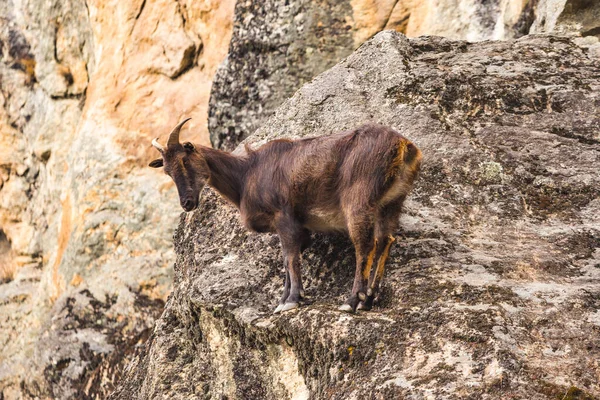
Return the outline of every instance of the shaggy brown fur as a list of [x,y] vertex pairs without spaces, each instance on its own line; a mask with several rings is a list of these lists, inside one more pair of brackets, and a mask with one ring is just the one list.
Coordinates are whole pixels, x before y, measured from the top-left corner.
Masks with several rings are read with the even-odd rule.
[[179,131],[186,120],[179,124],[170,135],[166,150],[155,141],[154,145],[163,156],[149,164],[153,167],[165,166],[165,172],[174,180],[179,193],[181,206],[188,212],[197,208],[200,190],[207,183],[239,208],[242,219],[247,228],[257,232],[276,232],[280,237],[284,255],[285,276],[284,291],[276,312],[297,308],[303,294],[300,266],[300,254],[310,243],[310,231],[344,231],[348,233],[356,249],[356,269],[354,283],[350,297],[341,309],[345,311],[369,310],[378,294],[385,263],[397,224],[402,205],[415,180],[421,164],[421,153],[415,145],[391,128],[372,124],[329,136],[296,140],[279,139],[269,142],[254,151],[247,147],[245,156],[238,156],[218,150],[189,143],[179,144]]

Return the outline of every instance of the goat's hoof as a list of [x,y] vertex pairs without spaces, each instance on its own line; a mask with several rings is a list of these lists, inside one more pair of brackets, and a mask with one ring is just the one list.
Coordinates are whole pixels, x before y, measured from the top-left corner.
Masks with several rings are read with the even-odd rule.
[[351,305],[347,304],[343,304],[337,309],[340,311],[349,313],[353,313],[354,311],[353,307]]
[[357,310],[368,311],[372,309],[374,302],[374,297],[372,293],[372,291],[370,295],[369,293],[366,298],[358,304]]
[[278,305],[274,311],[273,310],[273,314],[277,314],[281,312],[284,306],[284,304],[278,304]]
[[367,295],[366,294],[362,292],[358,292],[357,296],[360,301],[365,301],[367,297]]
[[281,305],[280,304],[281,308],[279,311],[280,312],[285,312],[290,310],[295,309],[299,307],[299,303],[297,302],[286,302],[285,304]]

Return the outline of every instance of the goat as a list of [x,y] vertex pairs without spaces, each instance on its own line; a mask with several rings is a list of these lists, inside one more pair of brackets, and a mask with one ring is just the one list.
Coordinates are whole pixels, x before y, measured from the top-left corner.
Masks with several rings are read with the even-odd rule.
[[310,232],[346,231],[355,246],[356,268],[351,295],[339,309],[343,311],[370,310],[378,296],[386,262],[403,203],[419,171],[422,157],[420,150],[406,138],[391,128],[373,124],[364,125],[353,130],[326,136],[295,140],[283,139],[273,140],[254,150],[246,145],[246,154],[240,156],[188,142],[180,144],[179,133],[188,118],[177,125],[170,134],[165,149],[155,138],[151,143],[161,154],[161,158],[152,161],[148,166],[156,168],[164,166],[164,172],[173,179],[177,188],[182,208],[188,212],[197,208],[200,192],[207,183],[238,208],[244,225],[254,232],[277,232],[282,244],[285,272],[283,294],[274,313],[295,309],[304,295],[300,269],[301,253],[310,243]]

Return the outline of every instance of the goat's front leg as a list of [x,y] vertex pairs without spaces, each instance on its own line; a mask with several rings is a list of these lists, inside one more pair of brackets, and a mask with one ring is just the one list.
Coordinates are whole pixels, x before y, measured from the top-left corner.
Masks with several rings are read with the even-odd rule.
[[339,309],[346,312],[354,312],[359,302],[367,299],[367,284],[373,264],[376,248],[376,242],[374,239],[374,225],[372,213],[366,212],[354,213],[354,220],[349,221],[348,225],[349,233],[355,247],[356,259],[356,265],[355,276],[351,295],[347,301]]
[[284,253],[284,287],[283,292],[278,305],[274,312],[275,313],[277,313],[281,312],[290,293],[290,276],[288,266],[288,262],[287,258]]
[[277,221],[277,229],[281,242],[284,255],[284,264],[286,276],[283,295],[280,300],[278,307],[273,311],[276,313],[287,311],[298,307],[304,291],[302,285],[300,265],[301,261],[301,252],[307,241],[308,232],[296,221],[289,215],[281,216]]

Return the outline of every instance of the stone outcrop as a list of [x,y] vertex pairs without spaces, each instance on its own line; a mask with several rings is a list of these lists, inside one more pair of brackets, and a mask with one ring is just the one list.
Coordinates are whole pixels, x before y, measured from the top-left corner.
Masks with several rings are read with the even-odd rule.
[[244,138],[259,127],[283,101],[290,97],[301,85],[335,64],[354,49],[352,10],[350,1],[318,1],[304,0],[285,2],[268,0],[264,1],[241,1],[236,4],[233,34],[228,55],[223,64],[219,68],[213,82],[209,106],[209,128],[212,144],[216,147],[232,149]]
[[531,33],[548,33],[553,32],[557,34],[570,36],[574,37],[575,42],[583,46],[590,48],[590,52],[600,59],[600,3],[592,0],[541,0],[537,8],[537,15],[535,20],[531,27]]
[[361,43],[379,31],[392,29],[403,33],[410,37],[425,35],[443,36],[448,38],[475,41],[494,39],[509,39],[527,34],[535,16],[537,0],[490,1],[474,0],[464,0],[460,1],[452,0],[431,1],[411,0],[404,1],[392,0],[352,0],[353,13],[356,24],[356,30],[355,35],[356,41]]
[[279,105],[317,74],[332,66],[377,32],[392,29],[412,37],[423,35],[436,35],[456,39],[472,41],[515,38],[530,33],[551,33],[580,36],[576,43],[590,47],[600,59],[600,46],[598,40],[600,25],[600,2],[573,0],[514,0],[510,1],[452,0],[435,1],[355,0],[317,2],[301,0],[283,3],[268,0],[259,2],[239,2],[236,7],[234,32],[228,57],[217,73],[213,86],[209,109],[209,123],[210,139],[214,146],[231,150],[272,116]]
[[273,317],[282,281],[280,245],[276,235],[248,233],[240,224],[236,210],[207,188],[197,211],[182,215],[175,236],[176,261],[174,289],[143,351],[136,358],[112,399],[189,398],[271,399],[510,398],[593,398],[599,396],[600,352],[600,178],[597,167],[600,157],[600,64],[585,50],[564,37],[534,36],[503,42],[470,43],[431,37],[410,39],[388,30],[378,34],[344,60],[306,84],[246,141],[253,147],[277,137],[295,138],[330,134],[371,120],[391,125],[415,142],[425,154],[422,173],[406,206],[384,280],[384,301],[371,312],[351,315],[336,311],[350,290],[353,273],[353,249],[343,235],[315,235],[313,246],[304,253],[303,270],[308,305]]
[[[104,398],[148,336],[172,286],[172,236],[179,212],[174,187],[161,173],[144,167],[156,154],[149,144],[151,137],[163,140],[169,129],[185,115],[194,118],[189,124],[194,140],[208,144],[208,103],[213,77],[229,49],[228,61],[220,68],[212,96],[211,131],[224,147],[232,148],[261,125],[300,87],[351,53],[359,45],[383,29],[394,29],[410,35],[435,34],[470,40],[513,37],[526,33],[535,15],[531,31],[583,35],[575,40],[597,55],[596,2],[563,0],[512,1],[391,1],[387,0],[311,1],[298,0],[283,2],[218,0],[137,0],[133,1],[61,0],[6,0],[0,3],[0,240],[0,398]],[[283,347],[286,360],[294,360],[292,351]],[[288,364],[270,368],[269,377]]]
[[228,57],[215,76],[209,107],[209,127],[212,144],[216,147],[231,149],[259,127],[273,114],[279,105],[293,94],[298,88],[348,55],[362,43],[381,30],[392,29],[411,36],[436,35],[472,41],[518,37],[528,33],[535,16],[536,0],[491,1],[467,0],[422,1],[372,0],[318,1],[301,0],[286,2],[268,0],[260,1],[238,2],[236,6],[234,30]]
[[0,2],[0,201],[0,313],[0,398],[105,398],[127,362],[147,336],[160,312],[172,284],[172,237],[179,212],[175,190],[165,176],[145,166],[156,154],[149,144],[152,137],[164,138],[182,115],[194,117],[194,130],[206,139],[206,118],[209,90],[215,70],[226,54],[232,27],[233,1],[85,1],[81,0],[9,1]]
[[552,32],[563,35],[574,35],[585,37],[592,36],[598,38],[600,35],[600,3],[590,0],[541,0],[537,12],[537,17],[532,26],[532,30],[537,33]]

